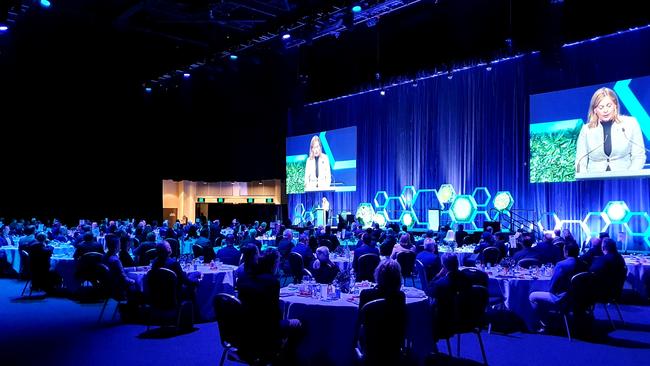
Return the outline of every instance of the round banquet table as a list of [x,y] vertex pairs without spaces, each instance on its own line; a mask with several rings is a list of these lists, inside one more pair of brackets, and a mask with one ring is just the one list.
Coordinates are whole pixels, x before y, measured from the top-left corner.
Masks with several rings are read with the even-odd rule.
[[[341,294],[341,299],[328,301],[307,297],[300,296],[294,291],[287,291],[287,288],[282,288],[280,302],[286,318],[297,318],[302,322],[305,331],[297,346],[297,357],[299,365],[353,365],[356,355],[354,350],[358,311],[358,298],[354,298],[349,294]],[[428,297],[420,290],[413,288],[405,288],[407,307],[407,314],[406,335],[413,348],[413,354],[420,358],[419,363],[423,363],[424,359],[433,349],[431,313]]]
[[[199,265],[196,271],[192,270],[186,272],[190,278],[200,278],[196,291],[196,300],[199,311],[198,318],[204,321],[210,321],[215,319],[212,303],[212,298],[219,293],[225,293],[234,294],[235,275],[235,271],[237,267],[223,264],[215,270],[206,265]],[[128,277],[134,279],[139,289],[144,292],[144,279],[148,268],[142,267],[130,267],[125,269]]]
[[626,287],[631,287],[634,291],[638,293],[645,299],[647,299],[649,294],[648,290],[648,286],[650,283],[650,259],[644,256],[640,256],[624,255],[624,257],[628,271],[626,282]]

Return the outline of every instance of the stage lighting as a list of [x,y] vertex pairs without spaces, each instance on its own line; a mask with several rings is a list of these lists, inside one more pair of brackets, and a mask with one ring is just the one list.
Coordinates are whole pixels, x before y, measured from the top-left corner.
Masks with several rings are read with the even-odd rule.
[[625,202],[621,201],[611,201],[605,206],[604,212],[609,218],[613,224],[620,224],[624,222],[628,215],[629,215],[630,211]]
[[454,221],[461,223],[469,223],[473,221],[476,215],[477,211],[477,206],[476,202],[472,196],[468,195],[458,195],[454,200],[450,208],[450,213]]
[[437,194],[438,199],[441,204],[443,204],[451,202],[455,197],[456,193],[452,185],[450,184],[443,184],[438,191]]
[[0,24],[0,32],[5,32],[9,29],[8,26],[4,25],[5,24]]
[[493,202],[494,208],[500,211],[507,210],[511,208],[514,202],[514,201],[510,193],[506,191],[501,191],[496,194]]
[[356,5],[352,7],[352,12],[357,13],[361,11],[362,9],[360,5]]
[[288,33],[286,33],[282,35],[282,40],[286,40],[285,41],[290,39],[291,37],[292,36]]
[[379,213],[375,213],[375,214],[373,217],[373,222],[378,224],[380,228],[381,228],[385,227],[386,223],[386,218],[383,214]]
[[238,56],[234,54],[231,54],[230,56],[230,60],[234,60],[233,61],[238,59]]
[[152,92],[152,88],[150,87],[145,87],[145,91],[146,93],[150,93]]
[[183,78],[187,79],[190,78],[191,74],[189,73],[183,73]]
[[382,96],[385,96],[386,92],[386,91],[382,89],[380,92],[381,97]]
[[40,3],[41,7],[45,8],[49,8],[51,6],[51,2],[48,0],[40,0]]
[[414,222],[414,218],[412,213],[408,211],[404,211],[400,219],[401,224],[407,226],[407,228],[411,228],[413,226]]
[[447,76],[447,77],[450,81],[453,77],[453,73],[452,71],[448,71]]

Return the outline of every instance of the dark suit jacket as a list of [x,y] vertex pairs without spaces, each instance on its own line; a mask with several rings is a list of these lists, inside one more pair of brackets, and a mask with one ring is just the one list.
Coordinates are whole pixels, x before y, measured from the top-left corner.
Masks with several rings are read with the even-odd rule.
[[261,274],[257,275],[244,276],[237,281],[238,291],[238,297],[242,304],[243,310],[243,314],[242,329],[246,329],[245,342],[240,348],[244,353],[272,353],[280,345],[280,323],[282,316],[279,302],[280,282],[270,274]]
[[311,267],[311,272],[314,277],[315,281],[322,284],[331,284],[339,272],[339,267],[335,264],[328,260],[326,262],[321,262],[318,269]]
[[462,246],[464,244],[464,240],[468,233],[464,231],[457,231],[455,234],[455,240],[458,246]]
[[300,243],[299,242],[292,250],[292,252],[295,252],[301,255],[303,260],[304,268],[306,268],[310,270],[311,271],[312,266],[311,266],[315,258],[312,251],[307,245]]
[[626,275],[627,268],[626,267],[625,261],[619,253],[608,253],[608,254],[595,258],[589,270],[595,274],[597,283],[598,283],[604,287],[612,288],[622,279],[621,277]]
[[422,251],[416,256],[416,260],[420,260],[424,266],[426,274],[427,281],[431,281],[436,274],[440,272],[442,265],[440,256],[436,254],[426,251]]
[[84,254],[91,252],[95,252],[99,253],[104,254],[104,250],[102,245],[95,241],[89,242],[84,241],[78,245],[73,256],[74,259],[77,260]]
[[537,243],[536,250],[540,256],[540,260],[543,264],[550,263],[554,264],[563,259],[563,254],[558,247],[554,245],[549,241],[544,241]]
[[584,269],[578,259],[570,257],[562,261],[558,262],[555,267],[550,286],[550,292],[556,295],[560,295],[567,292],[570,287],[570,282],[572,277]]
[[449,337],[454,320],[455,300],[456,293],[469,290],[472,286],[472,281],[468,275],[460,271],[449,272],[445,277],[429,282],[426,292],[429,296],[435,300],[435,326],[436,332],[435,339],[441,339]]
[[[241,254],[240,251],[233,246],[226,245],[220,249],[216,254],[216,258],[220,260],[225,264],[233,265],[238,267]],[[210,247],[208,250],[212,250]]]
[[361,308],[367,303],[374,300],[382,298],[394,303],[394,305],[399,306],[405,307],[406,301],[405,294],[401,291],[394,293],[389,293],[384,291],[378,287],[374,287],[376,288],[365,289],[360,292],[359,304],[359,308]]
[[113,255],[105,254],[102,259],[102,263],[106,265],[109,269],[108,277],[110,282],[110,286],[114,294],[124,296],[126,291],[128,287],[134,280],[129,279],[124,271],[123,266],[121,262],[117,256]]
[[374,254],[379,255],[379,249],[374,246],[370,246],[365,244],[360,247],[354,251],[353,260],[352,265],[355,272],[358,272],[358,260],[362,255],[367,254]]
[[184,286],[191,286],[196,284],[188,278],[187,274],[182,269],[179,262],[171,258],[167,258],[164,262],[157,258],[152,262],[152,269],[164,268],[168,269],[172,271],[176,274],[177,278],[177,284],[179,287]]
[[591,248],[584,254],[579,258],[584,262],[587,263],[588,266],[592,266],[591,265],[596,257],[603,256],[604,254],[600,246],[599,247]]

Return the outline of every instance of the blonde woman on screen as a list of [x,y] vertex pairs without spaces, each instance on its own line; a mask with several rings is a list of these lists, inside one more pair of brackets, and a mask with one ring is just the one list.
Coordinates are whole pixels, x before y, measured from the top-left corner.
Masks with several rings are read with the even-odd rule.
[[321,139],[316,135],[312,137],[310,144],[309,156],[306,163],[304,183],[306,191],[322,190],[330,188],[331,184],[331,177],[330,164],[327,155],[323,153]]
[[639,170],[643,169],[646,159],[646,151],[643,136],[638,122],[634,117],[621,115],[619,108],[619,101],[615,92],[611,89],[604,87],[597,90],[592,96],[589,109],[587,123],[582,126],[577,142],[575,167],[577,173],[592,172],[621,171]]

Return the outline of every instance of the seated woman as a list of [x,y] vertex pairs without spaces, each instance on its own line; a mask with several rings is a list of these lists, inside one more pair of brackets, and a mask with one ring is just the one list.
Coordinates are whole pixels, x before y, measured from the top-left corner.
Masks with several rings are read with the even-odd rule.
[[401,268],[398,262],[388,258],[380,263],[375,270],[374,277],[377,284],[374,288],[362,290],[360,294],[359,308],[361,308],[370,301],[382,298],[390,301],[394,301],[397,304],[405,305],[405,295],[401,290],[402,283]]
[[392,252],[390,256],[391,259],[396,259],[398,254],[402,252],[414,252],[415,254],[415,247],[410,241],[410,235],[407,233],[405,233],[400,237],[399,244],[394,246]]
[[329,284],[333,282],[337,275],[339,271],[338,266],[333,263],[329,258],[329,249],[325,246],[320,246],[316,251],[317,260],[314,261],[312,265],[312,274],[316,282],[323,284]]

